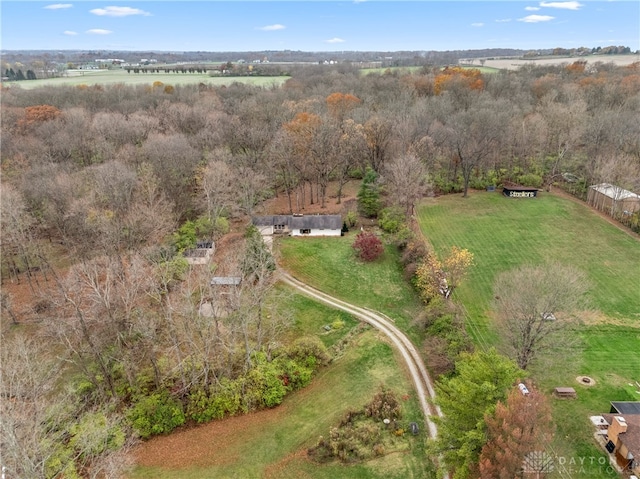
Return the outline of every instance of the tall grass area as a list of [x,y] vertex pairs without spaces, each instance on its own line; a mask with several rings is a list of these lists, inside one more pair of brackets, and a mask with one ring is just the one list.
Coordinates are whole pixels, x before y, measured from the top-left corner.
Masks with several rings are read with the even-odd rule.
[[[578,330],[572,332],[579,345],[562,359],[531,370],[533,378],[547,393],[557,386],[570,386],[576,389],[579,398],[574,401],[553,401],[558,430],[555,443],[560,455],[602,456],[591,437],[593,432],[587,416],[608,411],[610,400],[640,400],[634,381],[640,381],[640,241],[608,223],[581,204],[545,193],[535,199],[509,199],[498,193],[478,192],[465,199],[458,195],[444,196],[424,203],[418,209],[420,228],[439,255],[444,255],[453,244],[473,251],[475,259],[469,275],[454,294],[454,299],[466,308],[468,330],[479,347],[499,345],[499,334],[492,321],[493,284],[498,273],[523,265],[540,265],[550,262],[572,265],[584,271],[589,279],[590,311],[582,312]],[[587,388],[576,382],[577,375],[588,375],[596,380],[596,385]]]

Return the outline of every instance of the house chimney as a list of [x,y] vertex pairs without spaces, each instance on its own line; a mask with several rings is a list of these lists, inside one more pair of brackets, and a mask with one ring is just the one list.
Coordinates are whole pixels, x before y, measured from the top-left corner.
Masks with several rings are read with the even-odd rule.
[[627,424],[625,419],[621,416],[614,416],[609,427],[607,434],[610,441],[617,445],[618,435],[627,432]]
[[614,422],[616,423],[619,428],[618,433],[623,433],[627,431],[627,424],[625,419],[621,416],[615,416],[614,418]]

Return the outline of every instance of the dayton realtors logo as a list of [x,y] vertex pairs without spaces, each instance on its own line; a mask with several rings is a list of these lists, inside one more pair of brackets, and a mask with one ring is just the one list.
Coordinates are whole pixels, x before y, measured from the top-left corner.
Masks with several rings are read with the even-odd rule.
[[543,451],[533,451],[526,455],[523,461],[523,472],[529,474],[540,474],[553,472],[554,468],[554,460],[552,456]]
[[608,462],[607,457],[582,456],[578,457],[556,456],[555,457],[543,451],[533,451],[526,455],[523,461],[522,471],[527,477],[539,479],[543,477],[547,474],[556,471],[562,474],[576,474],[596,476],[599,478],[611,476],[612,477],[616,476],[616,471]]

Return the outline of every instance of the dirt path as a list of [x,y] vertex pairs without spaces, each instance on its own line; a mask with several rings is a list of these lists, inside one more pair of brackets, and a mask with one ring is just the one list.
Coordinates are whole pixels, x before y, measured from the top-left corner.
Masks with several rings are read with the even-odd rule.
[[[359,307],[343,301],[315,289],[296,279],[280,269],[278,273],[282,281],[309,296],[328,305],[344,311],[373,326],[389,338],[401,354],[405,361],[411,375],[421,406],[429,432],[432,438],[437,437],[437,427],[431,418],[435,415],[442,417],[442,412],[438,406],[430,406],[427,400],[427,393],[429,398],[435,399],[435,391],[424,362],[407,336],[394,325],[391,319],[375,311]],[[450,474],[446,473],[443,478],[448,479]]]

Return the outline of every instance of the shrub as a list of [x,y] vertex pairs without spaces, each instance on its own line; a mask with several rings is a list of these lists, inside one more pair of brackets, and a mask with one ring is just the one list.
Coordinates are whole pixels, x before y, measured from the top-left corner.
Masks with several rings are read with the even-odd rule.
[[156,393],[142,398],[128,411],[127,418],[136,432],[143,438],[147,438],[153,435],[168,433],[185,422],[185,417],[181,403],[173,398],[166,392]]
[[398,232],[405,223],[406,219],[404,212],[400,208],[396,207],[388,207],[381,210],[378,223],[381,228],[384,232],[393,234]]
[[374,261],[382,255],[384,248],[379,238],[374,233],[363,231],[357,235],[355,240],[352,246],[360,259],[367,262]]
[[376,394],[371,402],[365,407],[365,413],[367,417],[371,417],[375,419],[382,420],[386,419],[393,420],[399,419],[401,416],[400,404],[394,392],[381,386],[380,391]]
[[521,185],[526,186],[539,188],[542,184],[542,177],[538,175],[531,173],[521,175],[518,179],[518,181]]
[[199,423],[203,423],[215,419],[220,419],[237,414],[240,409],[241,403],[241,381],[234,381],[223,378],[217,386],[211,388],[208,392],[201,389],[197,389],[190,394],[186,409],[186,414],[188,418]]
[[414,237],[414,240],[409,242],[403,250],[401,258],[401,262],[404,268],[406,280],[412,280],[419,265],[421,264],[428,253],[427,247],[423,241],[419,240]]
[[345,217],[345,220],[348,226],[352,228],[356,226],[358,218],[358,216],[356,212],[352,210],[351,210],[349,211],[348,211]]
[[319,338],[314,336],[298,338],[291,347],[289,347],[285,353],[286,356],[306,366],[325,365],[331,361],[331,357],[326,347]]
[[245,377],[244,388],[245,393],[243,399],[246,410],[250,410],[275,407],[281,403],[287,392],[282,376],[282,373],[274,362],[268,362],[263,358],[258,358],[259,364],[248,372]]

